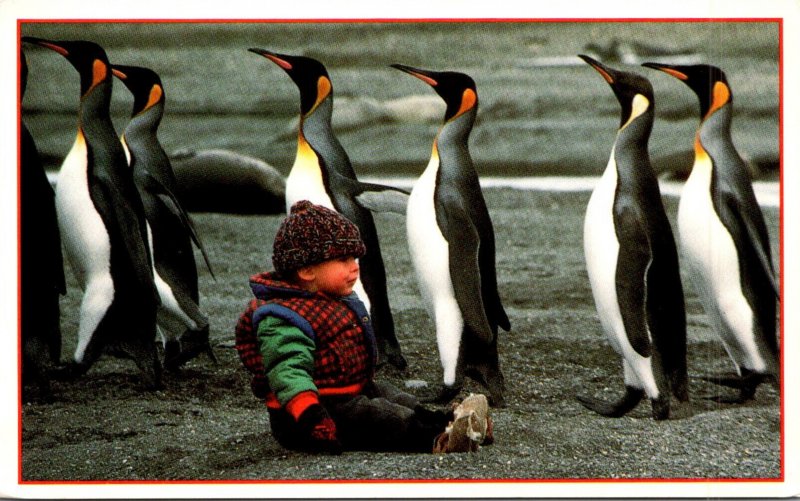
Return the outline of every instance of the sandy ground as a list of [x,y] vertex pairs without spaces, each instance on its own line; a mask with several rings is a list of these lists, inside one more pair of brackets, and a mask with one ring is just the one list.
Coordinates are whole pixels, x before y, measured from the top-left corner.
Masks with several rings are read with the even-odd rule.
[[[246,278],[267,262],[259,239],[235,238],[257,227],[269,239],[281,218],[195,214],[195,221],[215,264],[216,282],[201,272],[201,300],[212,319],[212,337],[218,363],[196,358],[177,374],[167,374],[163,391],[143,392],[135,366],[130,361],[104,357],[78,382],[54,384],[54,402],[26,402],[22,408],[22,478],[24,482],[53,481],[339,479],[517,479],[533,489],[543,479],[734,479],[778,479],[781,475],[781,424],[779,394],[774,386],[761,386],[754,400],[743,405],[721,405],[705,398],[720,391],[708,383],[692,380],[690,403],[673,406],[672,420],[653,422],[647,402],[620,420],[602,418],[581,407],[573,397],[580,392],[611,399],[622,392],[622,373],[619,359],[606,342],[597,319],[579,245],[583,210],[589,193],[543,193],[491,188],[486,194],[497,232],[499,289],[514,327],[500,336],[500,356],[508,387],[506,408],[494,410],[496,443],[473,454],[445,455],[348,452],[337,458],[284,451],[270,435],[266,411],[249,393],[247,376],[232,346],[233,326],[248,297]],[[393,214],[378,217],[397,329],[409,366],[405,373],[383,367],[377,377],[402,386],[407,379],[423,379],[433,388],[440,378],[431,323],[423,310],[405,247],[403,221]],[[691,285],[685,282],[689,330],[689,370],[692,375],[731,371],[731,365],[721,345],[713,338]],[[79,297],[74,287],[62,304],[66,359],[76,319],[74,308]],[[773,244],[777,245],[777,211],[767,210]],[[666,199],[668,212],[675,213],[675,199]],[[483,391],[471,381],[464,391]]]

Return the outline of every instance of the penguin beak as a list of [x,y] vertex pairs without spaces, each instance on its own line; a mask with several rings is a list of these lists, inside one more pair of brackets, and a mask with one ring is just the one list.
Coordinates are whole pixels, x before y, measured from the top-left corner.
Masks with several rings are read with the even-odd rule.
[[608,84],[612,85],[615,83],[614,70],[604,65],[598,61],[586,55],[578,55],[578,56],[595,69],[606,80]]
[[648,62],[644,62],[642,66],[658,70],[668,74],[680,80],[685,81],[689,79],[688,75],[678,70],[677,67],[672,66],[658,63]]
[[286,56],[262,49],[258,48],[249,48],[248,51],[258,54],[272,61],[286,71],[292,70],[293,66],[286,58]]
[[438,81],[434,77],[434,73],[430,71],[416,68],[400,64],[392,64],[391,67],[398,69],[418,78],[428,84],[434,87],[438,85]]
[[121,80],[126,80],[128,77],[123,71],[119,69],[114,67],[112,70],[113,75],[120,79]]
[[38,38],[32,37],[22,37],[22,42],[30,43],[50,49],[55,51],[65,57],[69,55],[67,49],[53,42],[46,40]]

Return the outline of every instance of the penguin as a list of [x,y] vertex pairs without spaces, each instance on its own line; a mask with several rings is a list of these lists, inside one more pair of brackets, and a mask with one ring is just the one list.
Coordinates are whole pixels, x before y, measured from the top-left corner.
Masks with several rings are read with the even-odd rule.
[[494,230],[469,151],[468,140],[477,114],[478,99],[475,81],[466,74],[448,71],[438,72],[393,63],[395,68],[414,76],[431,86],[446,104],[443,123],[433,142],[432,155],[426,168],[414,185],[408,201],[406,223],[409,248],[421,292],[435,324],[438,349],[443,372],[443,384],[433,401],[444,402],[454,398],[463,386],[464,375],[468,375],[486,386],[492,406],[504,406],[504,377],[500,368],[497,343],[498,326],[508,332],[511,326],[498,292],[496,275]]
[[740,403],[753,399],[758,386],[767,378],[777,384],[780,358],[776,326],[776,307],[781,295],[771,256],[768,233],[763,214],[755,198],[750,173],[732,142],[731,129],[733,95],[725,74],[720,68],[706,64],[692,65],[672,65],[650,62],[643,65],[666,73],[680,80],[691,88],[699,99],[700,121],[694,140],[694,163],[679,200],[678,226],[683,258],[688,264],[695,286],[714,331],[719,337],[735,367],[736,375],[732,377],[702,377],[708,380],[738,389],[738,396],[716,398],[722,403]]
[[683,402],[688,401],[686,311],[676,243],[662,200],[657,178],[651,165],[647,148],[654,121],[654,95],[651,83],[641,75],[611,68],[585,55],[578,55],[602,76],[611,87],[621,106],[621,120],[607,166],[588,203],[584,223],[584,250],[587,270],[600,322],[612,346],[623,359],[625,393],[619,401],[610,403],[579,395],[578,400],[586,407],[604,416],[620,417],[633,410],[645,395],[650,399],[653,419],[662,420],[669,418],[671,394]]
[[109,111],[112,88],[112,75],[109,61],[102,47],[90,41],[53,41],[23,36],[23,41],[53,50],[67,59],[80,74],[80,97],[77,138],[62,164],[56,188],[56,206],[61,237],[67,258],[84,293],[81,304],[77,343],[73,362],[58,373],[58,377],[75,378],[85,373],[104,351],[132,358],[140,369],[143,383],[149,390],[161,387],[161,368],[156,347],[156,313],[160,302],[153,275],[151,257],[149,253],[143,205],[134,185],[122,146],[113,127]]
[[407,364],[396,336],[393,318],[388,299],[385,269],[373,216],[370,210],[359,202],[358,198],[366,192],[398,192],[393,188],[359,182],[345,151],[333,133],[331,123],[333,104],[333,90],[331,80],[324,65],[313,58],[280,54],[257,48],[250,48],[251,52],[263,56],[281,67],[293,80],[300,92],[300,117],[296,158],[286,181],[286,203],[287,213],[295,202],[305,199],[339,212],[357,225],[367,248],[366,254],[360,259],[361,275],[354,289],[369,310],[379,346],[379,356],[398,369],[405,369]]
[[153,71],[147,68],[132,66],[113,65],[112,72],[128,89],[134,97],[132,116],[120,138],[132,172],[135,185],[142,200],[148,229],[148,242],[154,265],[154,277],[161,301],[158,317],[159,330],[164,349],[164,368],[173,371],[200,353],[206,353],[212,361],[216,360],[209,342],[209,320],[199,309],[198,275],[192,244],[199,248],[207,266],[213,277],[210,261],[191,220],[175,194],[177,182],[169,160],[158,139],[157,132],[165,107],[165,93],[160,77]]
[[[34,139],[24,122],[20,119],[20,163],[19,167],[20,199],[20,298],[22,353],[22,372],[23,390],[28,383],[35,385],[39,397],[46,400],[52,397],[48,370],[60,363],[62,340],[60,325],[60,296],[66,294],[66,284],[63,266],[63,258],[55,205],[55,194],[46,174]],[[25,55],[21,50],[20,57],[20,103],[27,87],[28,67]],[[25,391],[25,399],[30,395]]]

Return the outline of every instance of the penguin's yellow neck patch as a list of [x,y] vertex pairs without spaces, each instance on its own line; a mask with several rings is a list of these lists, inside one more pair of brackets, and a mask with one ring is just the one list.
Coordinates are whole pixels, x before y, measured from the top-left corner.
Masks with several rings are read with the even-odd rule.
[[636,94],[632,100],[631,111],[630,117],[621,129],[625,128],[639,116],[643,114],[650,107],[650,102],[644,95],[640,94]]
[[318,165],[317,158],[315,153],[305,138],[301,130],[298,136],[297,152],[295,165],[302,165],[302,166],[314,164]]
[[87,92],[87,94],[107,78],[108,74],[108,68],[106,64],[102,61],[96,58],[93,63],[93,74],[92,83],[90,87]]
[[472,89],[465,89],[462,95],[461,105],[458,111],[454,116],[453,120],[461,115],[474,107],[477,101],[477,97],[475,93]]
[[710,164],[710,158],[708,154],[704,148],[701,142],[699,132],[695,136],[694,146],[695,160],[695,165],[701,165]]
[[143,111],[150,108],[159,102],[163,94],[163,88],[157,84],[152,87],[150,92],[148,101]]
[[730,101],[730,91],[727,85],[717,80],[714,85],[712,92],[712,101],[708,111],[704,118],[707,118],[727,103]]

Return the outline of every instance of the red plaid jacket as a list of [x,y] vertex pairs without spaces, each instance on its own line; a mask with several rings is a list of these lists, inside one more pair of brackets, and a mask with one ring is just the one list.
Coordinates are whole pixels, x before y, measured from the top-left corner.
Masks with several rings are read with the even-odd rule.
[[243,363],[253,374],[251,386],[255,395],[266,400],[270,408],[280,406],[269,388],[257,337],[258,323],[267,316],[279,318],[298,328],[315,343],[313,380],[321,395],[346,394],[358,394],[366,383],[373,378],[377,353],[377,346],[368,313],[364,305],[354,294],[344,298],[333,298],[321,293],[311,293],[279,279],[272,273],[261,273],[251,277],[250,284],[256,299],[252,300],[240,318],[236,330],[236,346]]

